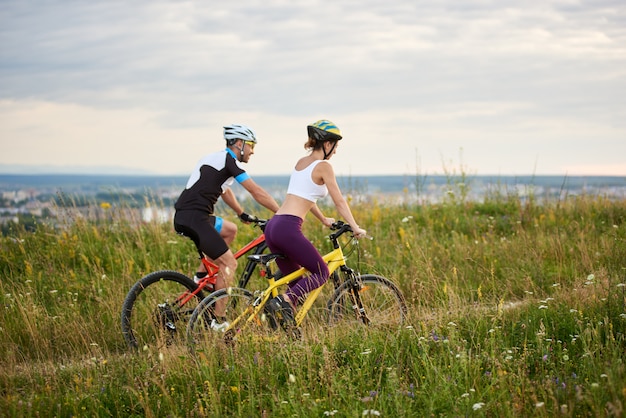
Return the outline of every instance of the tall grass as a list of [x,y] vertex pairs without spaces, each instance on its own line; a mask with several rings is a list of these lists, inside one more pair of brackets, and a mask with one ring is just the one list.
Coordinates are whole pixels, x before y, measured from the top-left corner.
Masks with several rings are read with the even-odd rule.
[[[0,240],[0,333],[0,414],[8,416],[340,416],[624,416],[626,399],[625,342],[626,316],[626,201],[581,196],[551,203],[495,192],[479,202],[451,198],[440,204],[390,205],[381,202],[353,203],[354,212],[374,240],[361,242],[360,270],[387,276],[400,285],[410,306],[408,326],[391,333],[361,328],[308,327],[299,342],[279,334],[274,339],[245,339],[232,348],[218,344],[207,358],[191,359],[183,346],[137,353],[127,351],[118,325],[122,301],[133,283],[152,270],[174,269],[190,275],[198,262],[191,242],[174,234],[170,224],[143,223],[112,207],[107,216],[93,223],[76,216],[58,227],[43,223],[32,233],[18,228]],[[304,231],[319,248],[328,249],[325,230],[312,217]],[[242,225],[233,248],[242,245],[259,232]],[[353,254],[349,264],[358,262]]]

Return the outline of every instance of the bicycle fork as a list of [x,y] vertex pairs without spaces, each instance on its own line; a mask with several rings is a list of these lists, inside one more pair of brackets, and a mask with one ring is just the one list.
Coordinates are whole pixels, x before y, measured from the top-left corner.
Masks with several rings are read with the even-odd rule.
[[348,277],[350,301],[352,304],[352,308],[357,318],[361,320],[366,326],[371,322],[364,308],[361,297],[361,291],[366,290],[359,276],[354,271],[354,270],[346,266],[342,266],[341,271]]

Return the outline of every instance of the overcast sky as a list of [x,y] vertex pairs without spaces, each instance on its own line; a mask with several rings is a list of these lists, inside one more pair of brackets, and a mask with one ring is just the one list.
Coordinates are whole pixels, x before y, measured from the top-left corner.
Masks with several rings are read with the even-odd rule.
[[0,5],[0,171],[15,170],[18,165],[35,165],[37,171],[95,172],[109,166],[115,172],[187,175],[202,155],[223,148],[222,126],[231,123],[247,124],[256,130],[259,144],[247,168],[251,174],[288,174],[303,151],[307,124],[323,118],[336,122],[345,136],[333,161],[337,174],[439,174],[453,171],[480,174],[626,175],[626,2],[622,0],[549,0],[417,1],[413,0],[293,1],[284,0],[188,1],[137,0],[119,1],[45,1],[1,0]]

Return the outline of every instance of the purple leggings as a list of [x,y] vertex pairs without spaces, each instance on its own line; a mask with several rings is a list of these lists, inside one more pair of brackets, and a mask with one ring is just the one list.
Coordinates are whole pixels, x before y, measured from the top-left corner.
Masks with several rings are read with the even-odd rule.
[[265,229],[265,236],[269,249],[274,253],[282,254],[286,257],[277,259],[277,264],[282,274],[287,275],[303,266],[310,274],[290,283],[286,294],[295,305],[304,300],[306,294],[324,284],[329,276],[329,271],[327,266],[319,252],[303,234],[301,229],[303,220],[297,216],[289,215],[275,215],[269,221]]

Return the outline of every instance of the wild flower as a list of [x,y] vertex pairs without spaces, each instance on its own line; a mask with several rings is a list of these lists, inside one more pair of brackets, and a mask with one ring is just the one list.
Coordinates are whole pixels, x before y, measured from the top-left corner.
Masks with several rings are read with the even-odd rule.
[[543,402],[539,402],[534,405],[538,408],[544,407],[543,406],[546,404]]
[[472,409],[475,411],[480,409],[486,404],[482,402],[478,402],[478,403],[473,404]]
[[362,416],[370,416],[368,415],[376,416],[380,416],[381,414],[379,411],[371,409],[367,410],[364,410],[362,414]]
[[290,383],[295,383],[296,379],[295,375],[291,374],[290,373],[288,378]]
[[338,414],[338,410],[334,409],[336,410],[328,411],[324,411],[324,415],[328,416],[332,416],[336,414],[337,412]]

